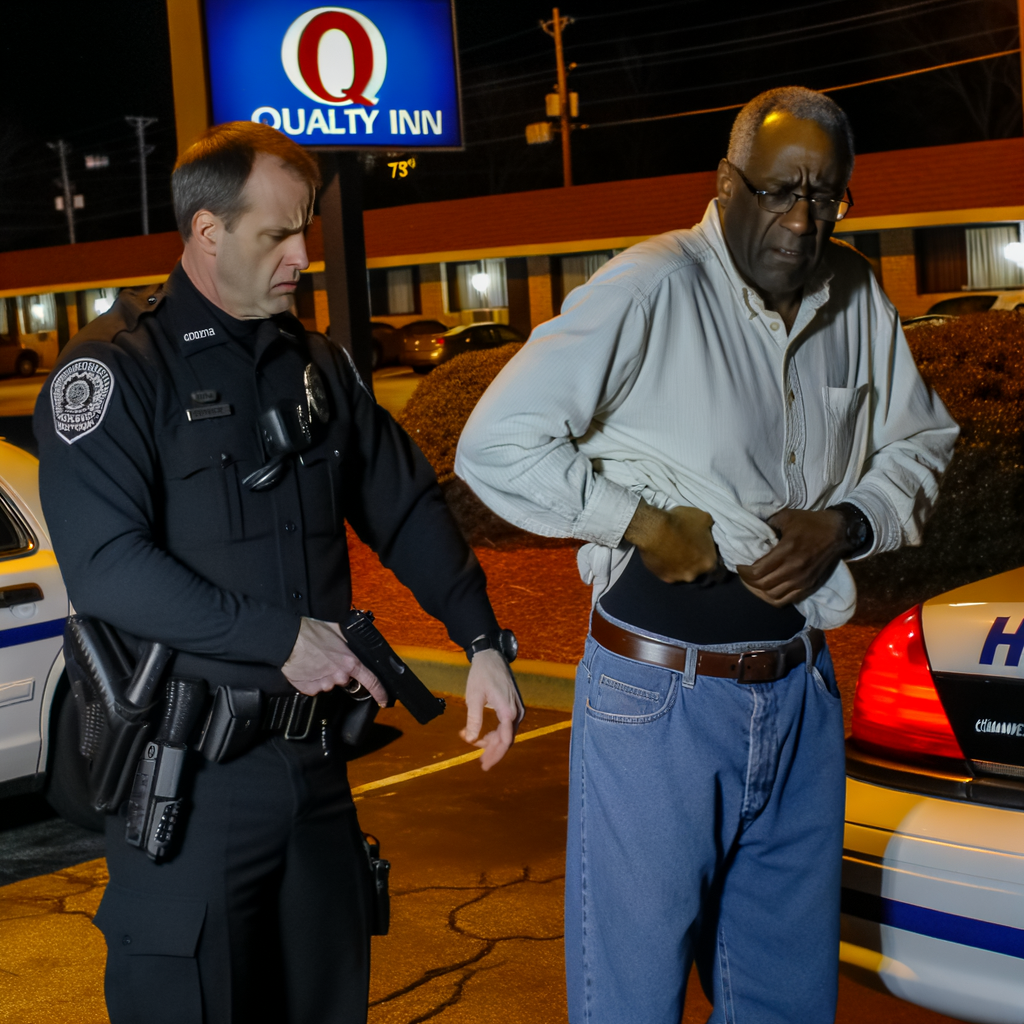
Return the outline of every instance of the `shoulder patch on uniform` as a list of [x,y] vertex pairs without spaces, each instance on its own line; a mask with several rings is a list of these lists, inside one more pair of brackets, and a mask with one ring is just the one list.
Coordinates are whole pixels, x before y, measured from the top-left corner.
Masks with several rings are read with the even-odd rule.
[[50,389],[55,431],[66,443],[71,444],[95,430],[103,420],[114,386],[114,377],[107,366],[95,359],[82,358],[70,362],[57,373],[51,382]]

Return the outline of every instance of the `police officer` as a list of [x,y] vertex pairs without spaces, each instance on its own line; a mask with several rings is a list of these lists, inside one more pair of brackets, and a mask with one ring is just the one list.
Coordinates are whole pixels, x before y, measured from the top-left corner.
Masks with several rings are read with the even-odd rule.
[[[180,158],[171,182],[184,255],[164,286],[123,291],[112,309],[85,328],[64,351],[36,408],[41,497],[49,528],[75,610],[113,625],[130,649],[152,639],[175,648],[172,674],[226,687],[258,687],[281,712],[249,751],[223,763],[192,758],[187,822],[178,853],[160,864],[125,843],[124,816],[108,816],[107,851],[110,881],[96,920],[108,943],[106,998],[112,1023],[275,1021],[319,1023],[366,1021],[371,896],[367,860],[333,724],[347,700],[339,690],[385,702],[382,685],[346,646],[337,624],[352,607],[345,521],[471,654],[464,739],[483,748],[482,766],[490,768],[508,749],[523,710],[502,650],[482,571],[454,524],[423,454],[368,393],[347,356],[286,312],[307,259],[304,238],[320,177],[313,158],[284,136],[263,125],[239,122],[212,128]],[[291,444],[269,444],[259,426],[274,409]],[[496,710],[499,728],[480,737],[484,705]],[[300,705],[309,729],[286,729]]]

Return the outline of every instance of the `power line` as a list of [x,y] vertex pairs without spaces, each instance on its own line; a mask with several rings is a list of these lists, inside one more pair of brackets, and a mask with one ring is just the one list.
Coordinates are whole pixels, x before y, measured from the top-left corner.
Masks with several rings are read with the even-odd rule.
[[[1021,47],[940,64],[924,68],[874,78],[857,82],[823,88],[817,91],[826,93],[838,91],[914,76],[948,68],[1021,53]],[[659,115],[588,125],[588,129],[614,127],[639,123],[659,121],[742,108],[746,103],[736,103],[727,105],[663,115]]]
[[[901,20],[908,16],[908,12],[927,8],[963,6],[976,0],[917,0],[917,2],[890,9],[884,12],[873,12],[816,24],[783,29],[773,33],[760,35],[757,40],[738,42],[734,40],[725,40],[605,60],[579,63],[574,71],[577,78],[597,74],[605,74],[615,66],[641,60],[645,69],[673,62],[683,55],[703,53],[704,56],[719,58],[776,45],[785,37],[799,34],[802,43],[814,39],[837,35],[860,28],[866,23],[875,26]],[[489,91],[500,85],[515,84],[525,85],[530,82],[543,80],[550,72],[538,71],[487,81],[464,89],[464,95]],[[1001,26],[990,31],[1008,30],[1011,26]],[[835,31],[816,31],[820,29],[835,29]]]

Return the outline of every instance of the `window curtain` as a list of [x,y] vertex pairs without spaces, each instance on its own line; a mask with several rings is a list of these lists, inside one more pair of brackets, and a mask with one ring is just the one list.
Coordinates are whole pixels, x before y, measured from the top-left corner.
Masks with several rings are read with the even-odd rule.
[[609,252],[599,252],[579,255],[565,256],[561,258],[562,294],[563,298],[569,294],[573,289],[587,282],[594,273],[610,259]]
[[968,289],[1000,289],[1019,288],[1024,286],[1024,269],[1004,255],[1005,246],[1011,242],[1020,242],[1019,226],[1015,224],[966,229],[968,280]]
[[387,269],[387,311],[389,315],[415,313],[414,273],[412,267]]
[[18,296],[19,325],[21,333],[25,335],[40,332],[56,330],[57,326],[56,305],[55,298],[52,293]]
[[[487,259],[473,263],[458,264],[456,268],[457,296],[460,310],[504,308],[508,306],[506,266],[504,259]],[[488,278],[487,288],[482,291],[475,286],[472,279],[479,274],[486,274]]]

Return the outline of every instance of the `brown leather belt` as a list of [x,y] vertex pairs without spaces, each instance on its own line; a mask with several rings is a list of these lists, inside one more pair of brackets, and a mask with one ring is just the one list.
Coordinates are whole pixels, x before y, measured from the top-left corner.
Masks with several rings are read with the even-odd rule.
[[[798,636],[784,645],[735,653],[727,653],[698,650],[695,674],[734,679],[742,683],[776,682],[806,660],[806,648],[802,637]],[[650,638],[611,623],[595,608],[592,616],[591,634],[599,644],[610,652],[635,660],[685,673],[688,651],[686,647]],[[811,628],[808,633],[814,658],[821,650],[826,642],[822,630]]]

